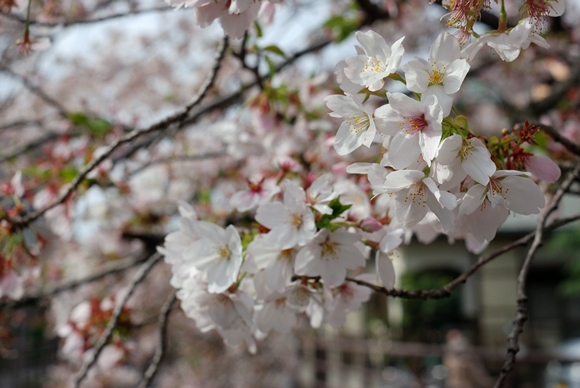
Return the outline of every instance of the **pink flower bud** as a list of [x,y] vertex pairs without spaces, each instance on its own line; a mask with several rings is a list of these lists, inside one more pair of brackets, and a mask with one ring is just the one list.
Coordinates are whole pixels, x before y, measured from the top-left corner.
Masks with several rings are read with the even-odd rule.
[[366,232],[375,232],[381,229],[384,226],[378,221],[372,217],[367,217],[361,222],[360,227],[360,228]]

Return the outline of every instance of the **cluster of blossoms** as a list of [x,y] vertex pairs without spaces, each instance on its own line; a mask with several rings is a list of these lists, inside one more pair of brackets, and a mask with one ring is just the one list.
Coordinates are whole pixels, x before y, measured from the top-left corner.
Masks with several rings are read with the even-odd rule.
[[231,198],[239,209],[253,210],[257,208],[255,219],[260,225],[241,234],[233,225],[224,228],[209,222],[199,220],[193,208],[183,202],[180,206],[179,230],[166,236],[165,246],[158,248],[172,268],[171,284],[179,290],[177,295],[186,314],[195,320],[201,331],[216,329],[232,347],[245,342],[251,351],[256,351],[255,340],[263,338],[272,330],[287,332],[295,326],[298,314],[305,313],[313,327],[317,327],[324,321],[338,328],[344,323],[348,312],[356,310],[370,297],[370,289],[347,281],[348,275],[369,281],[377,280],[375,276],[363,273],[371,248],[376,250],[375,258],[379,279],[385,287],[392,288],[395,280],[393,266],[389,256],[403,241],[403,230],[384,225],[372,218],[354,221],[354,217],[344,215],[351,205],[342,205],[331,183],[331,175],[322,175],[305,189],[293,180],[285,180],[278,191],[255,185],[248,190],[239,192]]
[[[553,183],[559,178],[560,170],[551,160],[525,151],[533,143],[537,128],[527,124],[499,138],[486,139],[471,132],[466,118],[457,114],[453,107],[453,101],[470,69],[469,63],[485,44],[495,49],[503,60],[512,61],[530,42],[545,43],[531,28],[527,19],[516,27],[497,35],[484,35],[462,49],[458,38],[448,33],[440,34],[431,47],[428,59],[415,58],[402,65],[403,75],[397,73],[404,55],[403,38],[389,46],[382,37],[372,31],[355,33],[360,46],[357,56],[350,57],[337,65],[337,79],[344,94],[326,96],[332,117],[344,119],[334,139],[334,148],[339,155],[347,155],[361,147],[381,146],[375,162],[351,164],[346,170],[352,174],[367,174],[377,209],[372,217],[357,217],[348,212],[350,206],[329,174],[314,179],[282,179],[250,183],[249,189],[234,193],[230,202],[239,212],[254,212],[255,223],[237,228],[233,225],[223,227],[199,219],[194,209],[185,203],[180,204],[179,230],[168,235],[160,251],[172,268],[171,284],[175,287],[183,309],[202,331],[217,330],[229,345],[247,344],[252,352],[256,349],[255,340],[263,338],[272,330],[287,332],[296,324],[298,314],[305,312],[314,328],[325,322],[337,327],[344,323],[347,313],[359,308],[370,296],[370,289],[358,283],[375,283],[392,290],[396,281],[391,255],[414,234],[422,241],[431,241],[437,234],[445,234],[451,239],[465,239],[468,249],[478,253],[484,249],[511,212],[524,215],[538,214],[545,204],[544,196],[532,176]],[[383,91],[387,79],[403,82],[409,93]],[[367,260],[373,254],[375,273],[367,272]],[[387,99],[388,103],[376,106],[377,97]]]
[[268,0],[267,2],[262,0],[188,0],[184,1],[178,0],[165,0],[169,5],[176,8],[185,7],[192,7],[195,11],[195,23],[202,27],[207,27],[216,19],[218,19],[227,35],[234,38],[242,38],[245,32],[251,25],[258,16],[260,12],[272,14],[274,10],[272,6],[281,2],[281,0]]
[[[458,39],[449,33],[442,33],[431,46],[429,59],[413,59],[402,65],[404,77],[396,73],[404,51],[400,40],[389,47],[379,34],[369,31],[365,33],[359,32],[355,35],[362,47],[362,54],[351,57],[337,67],[339,81],[345,94],[326,97],[327,105],[333,111],[331,115],[345,119],[338,132],[335,143],[336,152],[343,155],[349,154],[362,145],[369,146],[376,141],[383,145],[379,163],[355,163],[348,168],[349,172],[367,174],[375,195],[388,195],[391,199],[394,218],[402,227],[423,229],[427,227],[455,239],[465,239],[470,249],[477,252],[484,248],[511,212],[525,215],[538,214],[545,202],[541,190],[530,177],[531,172],[538,178],[553,182],[559,178],[559,168],[549,159],[523,151],[521,144],[533,143],[535,129],[528,125],[513,135],[507,134],[500,139],[485,139],[472,134],[464,116],[451,115],[454,94],[459,90],[470,68],[469,61],[486,38],[481,37],[462,50]],[[385,92],[388,103],[373,109],[363,105],[363,100],[371,94],[381,90],[385,78],[402,81],[415,98],[399,92]],[[513,29],[512,33],[528,21],[524,22]],[[511,47],[504,45],[502,49],[511,51]],[[355,93],[362,88],[365,94]]]

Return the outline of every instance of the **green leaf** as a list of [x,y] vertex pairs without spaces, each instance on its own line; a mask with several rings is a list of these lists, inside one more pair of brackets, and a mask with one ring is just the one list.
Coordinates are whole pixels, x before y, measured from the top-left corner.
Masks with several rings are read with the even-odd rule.
[[325,229],[331,229],[331,221],[335,219],[341,215],[346,211],[352,206],[351,204],[345,205],[341,203],[339,198],[336,198],[330,202],[329,207],[333,210],[332,214],[323,214],[317,222],[316,225],[319,229],[327,228]]
[[78,174],[78,170],[73,167],[65,167],[65,168],[59,171],[59,175],[65,182],[69,183],[73,181],[74,179]]
[[268,46],[263,48],[264,51],[268,51],[278,55],[284,58],[287,58],[286,54],[277,46],[275,45],[270,45]]
[[323,25],[323,27],[331,30],[335,36],[335,40],[339,43],[349,37],[358,27],[358,22],[354,17],[348,18],[341,15],[337,15],[332,17],[326,21]]
[[101,119],[95,118],[97,119],[90,119],[88,123],[87,122],[87,127],[91,133],[92,134],[96,137],[102,138],[103,137],[107,134],[112,127],[112,126],[108,121]]
[[260,25],[257,21],[254,21],[254,26],[256,30],[256,36],[259,38],[263,37],[263,31]]
[[276,67],[275,65],[269,56],[265,56],[265,59],[268,65],[270,78],[273,78],[276,72]]
[[102,138],[108,133],[112,126],[109,122],[103,119],[90,117],[83,113],[79,112],[76,112],[69,115],[69,119],[74,125],[88,129],[90,133],[94,136],[98,138]]

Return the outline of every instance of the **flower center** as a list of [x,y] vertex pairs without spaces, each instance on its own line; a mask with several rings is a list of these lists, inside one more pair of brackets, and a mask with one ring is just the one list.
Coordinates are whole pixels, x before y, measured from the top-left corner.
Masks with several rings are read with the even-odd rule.
[[336,243],[328,239],[326,240],[320,244],[322,251],[322,255],[326,261],[327,261],[332,258],[332,259],[336,259],[336,253],[340,250]]
[[221,260],[222,259],[229,260],[231,255],[231,251],[226,247],[225,246],[221,246],[218,248],[218,252]]
[[408,134],[414,134],[418,132],[423,130],[424,128],[428,127],[428,123],[425,118],[424,113],[420,116],[408,117],[404,117],[404,121],[399,123],[399,126]]
[[[490,177],[490,180],[487,186],[488,190],[487,196],[492,204],[503,203],[502,199],[506,200],[504,193],[508,194],[509,188],[503,187],[500,182],[499,178]],[[500,198],[497,197],[502,197]]]
[[294,213],[292,214],[291,215],[291,222],[292,226],[299,228],[302,224],[303,222],[302,215],[299,213]]
[[350,125],[351,127],[350,131],[353,133],[358,133],[360,132],[368,129],[370,124],[369,121],[369,117],[366,115],[363,115],[359,116],[352,116],[346,120],[345,119],[346,124]]
[[288,305],[301,310],[307,307],[309,303],[310,297],[310,293],[306,288],[302,287],[298,287],[289,294],[287,298]]
[[294,250],[293,248],[289,248],[291,249],[286,249],[281,251],[278,257],[281,261],[282,260],[290,262],[292,258],[292,254]]
[[422,180],[413,184],[410,188],[404,200],[405,203],[411,201],[415,205],[419,205],[425,208],[426,204],[425,188]]
[[429,86],[434,85],[438,85],[442,83],[446,70],[446,66],[442,65],[441,66],[437,65],[437,62],[433,62],[430,71],[428,71],[429,79],[428,77],[429,85]]
[[275,305],[276,309],[280,309],[285,308],[286,304],[286,298],[280,298],[275,301]]
[[359,71],[362,73],[378,73],[386,71],[386,64],[380,59],[379,59],[376,55],[372,57],[367,57],[366,60],[362,60],[362,64],[363,63],[365,67]]
[[459,152],[459,154],[461,161],[468,160],[469,158],[473,153],[471,150],[475,147],[474,146],[470,144],[466,144],[464,143],[461,148]]

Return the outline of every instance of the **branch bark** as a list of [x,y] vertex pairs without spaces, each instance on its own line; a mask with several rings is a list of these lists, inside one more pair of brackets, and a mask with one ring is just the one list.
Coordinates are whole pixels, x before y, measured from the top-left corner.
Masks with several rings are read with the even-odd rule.
[[171,308],[176,300],[176,293],[173,292],[162,307],[159,317],[159,342],[154,354],[151,362],[148,368],[145,372],[137,388],[146,388],[149,386],[156,374],[165,352],[166,346],[166,338],[168,319],[172,310]]
[[192,101],[179,111],[168,117],[148,127],[138,130],[134,130],[111,145],[97,158],[90,162],[75,178],[68,187],[55,201],[41,209],[28,215],[10,220],[12,224],[20,228],[23,228],[40,217],[47,211],[66,201],[75,191],[87,175],[103,161],[109,157],[112,153],[122,145],[133,141],[143,135],[166,128],[175,123],[183,122],[187,117],[192,109],[200,103],[207,93],[213,84],[215,80],[227,47],[228,38],[226,35],[223,40],[209,77],[206,82]]
[[568,174],[568,175],[553,198],[551,203],[542,213],[539,219],[532,244],[527,254],[518,276],[518,289],[517,310],[511,331],[508,337],[508,347],[506,357],[499,376],[493,388],[502,388],[508,375],[513,369],[516,360],[516,356],[519,351],[519,336],[523,331],[523,327],[528,318],[526,284],[527,278],[531,264],[538,250],[543,243],[545,229],[545,225],[547,218],[557,207],[563,196],[577,177],[580,170],[580,165]]
[[75,379],[74,387],[79,388],[91,367],[95,364],[101,352],[111,337],[124,307],[136,288],[138,284],[142,282],[148,273],[162,257],[162,255],[155,253],[140,268],[129,285],[125,295],[116,304],[111,318],[105,330],[93,347],[93,351],[90,356],[83,364]]

